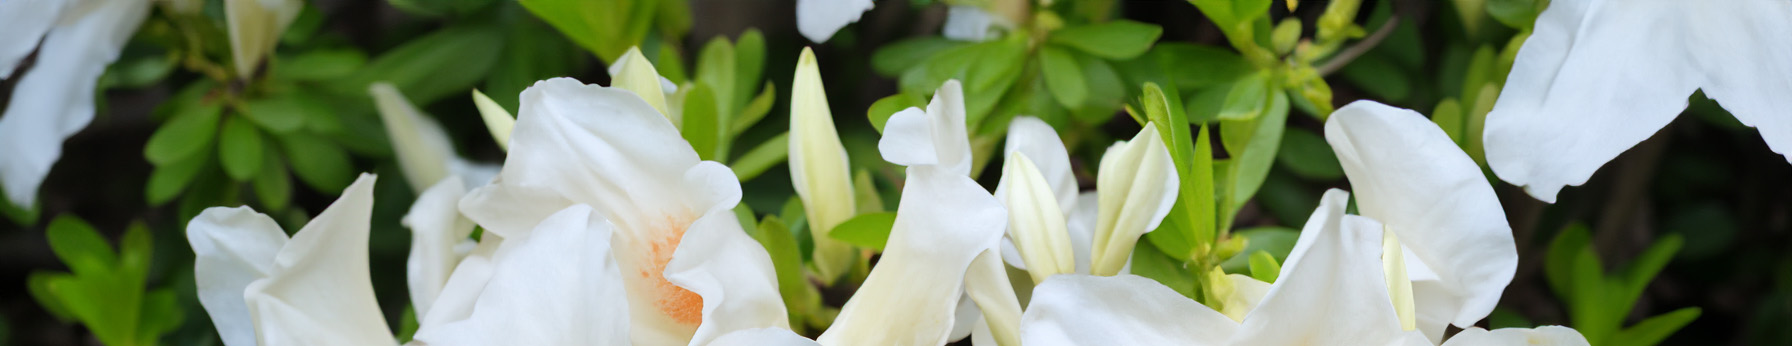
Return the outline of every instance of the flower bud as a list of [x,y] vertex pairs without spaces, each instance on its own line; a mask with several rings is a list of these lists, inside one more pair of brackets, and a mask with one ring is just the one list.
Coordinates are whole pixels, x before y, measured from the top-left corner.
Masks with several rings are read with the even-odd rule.
[[304,4],[298,0],[225,0],[225,9],[232,54],[238,78],[246,80],[254,74],[264,58],[270,55],[282,34],[302,10]]
[[799,59],[793,79],[789,136],[789,164],[793,186],[803,202],[815,247],[813,257],[816,268],[823,279],[832,282],[848,269],[854,254],[850,245],[827,236],[834,227],[852,217],[856,209],[846,153],[835,129],[813,52],[806,48]]
[[1114,276],[1124,268],[1139,237],[1156,228],[1172,207],[1179,185],[1179,178],[1166,146],[1152,123],[1148,123],[1131,141],[1119,142],[1109,148],[1101,160],[1097,188],[1099,209],[1092,247],[1091,275]]
[[1008,235],[1020,253],[1025,265],[1035,284],[1041,283],[1051,275],[1076,272],[1075,262],[1066,225],[1066,217],[1044,176],[1033,162],[1023,153],[1016,151],[1011,153],[1003,167],[1002,180],[1008,184],[1002,199],[1009,212],[1009,221]]

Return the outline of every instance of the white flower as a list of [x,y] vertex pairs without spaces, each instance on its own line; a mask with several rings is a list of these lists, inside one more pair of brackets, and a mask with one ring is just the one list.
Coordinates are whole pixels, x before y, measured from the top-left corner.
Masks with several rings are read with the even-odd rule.
[[997,37],[997,30],[999,17],[989,13],[981,7],[970,5],[954,5],[949,7],[947,17],[941,31],[942,36],[952,40],[969,41],[986,41]]
[[195,277],[200,299],[227,345],[396,345],[376,302],[369,276],[367,245],[375,176],[364,175],[346,189],[340,198],[289,239],[271,218],[245,207],[207,209],[188,224],[188,238],[196,254]]
[[833,228],[851,218],[856,211],[852,181],[849,173],[848,158],[834,126],[815,58],[811,50],[805,47],[798,61],[792,87],[788,155],[792,184],[797,194],[802,199],[814,245],[813,262],[822,279],[830,283],[842,275],[857,256],[850,244],[832,238],[829,234]]
[[1113,275],[1121,272],[1128,264],[1132,250],[1141,236],[1157,228],[1174,204],[1179,186],[1179,178],[1166,146],[1151,122],[1147,123],[1131,141],[1123,141],[1110,146],[1102,158],[1097,178],[1098,212],[1091,245],[1090,273],[1097,275]]
[[224,4],[234,66],[239,79],[249,80],[260,66],[262,60],[272,53],[283,32],[297,17],[303,7],[303,2],[299,0],[226,0]]
[[813,42],[820,43],[827,41],[834,33],[848,24],[858,21],[863,13],[873,8],[873,0],[798,0],[796,6],[799,32]]
[[[61,153],[62,142],[88,125],[94,118],[97,81],[107,66],[118,58],[123,47],[149,13],[150,1],[136,0],[7,0],[0,3],[0,80],[16,78],[15,85],[0,120],[0,184],[11,204],[27,209],[32,208],[40,185]],[[15,68],[35,47],[37,52],[33,67],[14,76]]]
[[427,316],[431,306],[449,280],[451,272],[474,247],[474,243],[469,237],[475,226],[458,212],[458,202],[466,193],[467,189],[463,181],[457,177],[447,177],[422,192],[400,222],[412,231],[412,243],[406,264],[407,286],[416,316]]
[[817,340],[824,345],[880,345],[943,344],[950,338],[961,297],[967,294],[967,274],[981,254],[990,253],[985,262],[995,260],[992,249],[997,245],[1007,216],[999,202],[968,176],[970,165],[969,139],[966,135],[962,89],[957,81],[948,81],[940,88],[925,112],[912,108],[896,113],[888,122],[878,148],[886,161],[909,167],[895,222],[882,257],[860,288],[844,306],[831,327]]
[[471,92],[475,105],[494,140],[502,150],[508,150],[510,135],[515,125],[515,117],[485,94],[476,89]]
[[1685,109],[1694,90],[1702,90],[1745,124],[1759,128],[1769,148],[1781,154],[1792,152],[1792,117],[1785,114],[1792,106],[1792,40],[1792,1],[1646,1],[1566,0],[1553,2],[1537,19],[1534,31],[1521,47],[1497,103],[1487,117],[1484,136],[1487,162],[1500,178],[1525,188],[1534,197],[1551,203],[1562,186],[1582,184],[1600,167],[1625,150],[1659,131]]
[[455,152],[451,140],[441,125],[426,116],[407,100],[398,89],[389,83],[379,82],[370,86],[369,92],[375,102],[405,178],[414,191],[422,191],[434,185],[442,179],[451,176],[458,177],[464,181],[465,186],[476,187],[484,184],[497,174],[497,166],[478,163],[459,157]]
[[[486,229],[485,237],[498,236],[506,246],[514,239],[532,238],[531,230],[555,212],[582,203],[615,226],[609,247],[627,296],[629,339],[638,344],[704,344],[730,331],[759,328],[788,328],[788,322],[768,253],[743,231],[732,210],[742,195],[736,178],[725,165],[701,160],[668,120],[633,92],[583,83],[565,77],[540,81],[524,91],[507,159],[499,175],[489,185],[473,190],[460,204],[461,212]],[[450,279],[441,299],[481,290],[480,274],[464,281],[458,278],[468,265],[483,266],[470,256]],[[489,280],[497,282],[505,271],[500,247]],[[454,320],[429,317],[425,323]]]

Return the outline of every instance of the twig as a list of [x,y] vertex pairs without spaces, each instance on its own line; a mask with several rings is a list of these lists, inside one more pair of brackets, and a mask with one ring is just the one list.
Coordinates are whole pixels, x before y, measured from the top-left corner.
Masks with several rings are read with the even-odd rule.
[[1390,16],[1377,30],[1363,40],[1359,41],[1339,52],[1336,56],[1317,68],[1317,72],[1322,76],[1329,75],[1341,69],[1352,61],[1375,47],[1389,35],[1398,24],[1400,20],[1400,16]]

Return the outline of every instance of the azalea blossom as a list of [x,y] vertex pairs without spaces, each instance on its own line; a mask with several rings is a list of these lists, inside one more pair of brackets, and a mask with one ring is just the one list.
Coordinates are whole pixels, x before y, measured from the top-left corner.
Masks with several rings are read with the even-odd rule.
[[797,26],[799,32],[813,42],[820,43],[827,41],[836,32],[848,24],[858,21],[863,13],[872,9],[874,5],[872,0],[798,0],[796,6]]
[[224,0],[224,7],[233,60],[238,79],[247,80],[253,77],[266,57],[270,56],[284,31],[297,17],[303,8],[303,2],[299,0]]
[[[881,345],[942,344],[950,340],[961,299],[967,295],[967,273],[973,270],[974,263],[982,256],[984,265],[997,260],[993,252],[1006,222],[1006,213],[998,200],[969,177],[971,155],[965,124],[962,88],[957,81],[948,81],[939,89],[925,111],[912,107],[891,116],[878,147],[885,160],[906,167],[907,175],[893,228],[881,258],[859,289],[842,308],[834,323],[817,339],[821,345]],[[971,293],[973,299],[985,292]]]
[[1496,104],[1486,118],[1484,140],[1487,163],[1501,179],[1522,187],[1539,200],[1553,202],[1562,186],[1583,184],[1603,164],[1662,129],[1688,106],[1688,96],[1698,89],[1732,113],[1741,123],[1758,128],[1769,148],[1783,155],[1792,152],[1792,118],[1783,114],[1792,107],[1792,53],[1792,3],[1781,1],[1648,1],[1556,0],[1536,18],[1534,31],[1520,48]]
[[853,262],[857,255],[852,246],[828,235],[834,228],[852,217],[857,209],[849,170],[847,154],[835,129],[820,76],[817,62],[811,50],[806,47],[801,53],[793,78],[788,153],[788,159],[792,184],[796,193],[802,200],[814,247],[812,257],[815,268],[824,281],[830,283],[841,276]]
[[[24,209],[33,209],[39,187],[60,155],[63,141],[88,125],[94,117],[97,82],[107,67],[118,58],[125,44],[148,15],[152,2],[139,0],[9,0],[0,3],[0,80],[14,79],[15,85],[0,118],[0,185],[10,203]],[[35,50],[38,54],[29,70],[14,71]]]
[[[524,91],[506,162],[490,184],[473,190],[460,203],[461,212],[486,230],[485,236],[503,239],[493,257],[489,280],[475,270],[465,281],[458,278],[468,265],[485,266],[470,255],[456,271],[439,298],[477,296],[481,303],[505,274],[501,256],[509,241],[533,237],[531,230],[557,212],[582,203],[614,226],[608,250],[615,263],[627,302],[629,340],[637,344],[705,344],[730,331],[759,328],[789,328],[769,254],[743,231],[732,210],[742,196],[736,177],[725,165],[701,160],[670,121],[631,90],[584,84],[566,77],[542,81]],[[458,316],[425,316],[424,323],[463,320]],[[464,320],[478,319],[478,307]]]

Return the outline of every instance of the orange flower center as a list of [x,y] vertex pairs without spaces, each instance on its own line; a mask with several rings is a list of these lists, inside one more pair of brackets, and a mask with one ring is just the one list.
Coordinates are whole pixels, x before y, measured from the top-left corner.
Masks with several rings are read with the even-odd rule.
[[664,277],[664,273],[690,222],[669,215],[664,221],[668,223],[655,228],[663,231],[653,235],[661,238],[648,240],[647,265],[640,269],[639,274],[642,278],[650,280],[657,295],[655,306],[677,323],[693,325],[700,323],[702,316],[703,301],[700,295],[673,284]]

